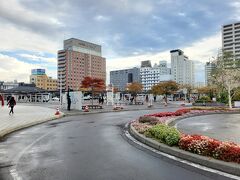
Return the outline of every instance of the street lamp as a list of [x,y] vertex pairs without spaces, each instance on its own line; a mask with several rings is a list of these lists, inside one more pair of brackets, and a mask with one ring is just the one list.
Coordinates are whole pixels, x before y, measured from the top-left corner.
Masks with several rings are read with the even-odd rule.
[[114,86],[112,82],[112,105],[114,105]]
[[59,81],[60,85],[60,106],[62,106],[62,71],[60,71],[60,72],[59,76],[60,74],[59,78],[60,82]]

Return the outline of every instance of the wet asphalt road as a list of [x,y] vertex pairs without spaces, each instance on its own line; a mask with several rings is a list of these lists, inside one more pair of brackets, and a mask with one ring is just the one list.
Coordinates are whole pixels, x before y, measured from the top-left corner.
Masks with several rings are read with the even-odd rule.
[[[0,180],[7,180],[13,179],[20,180],[112,180],[200,180],[209,180],[216,179],[225,180],[226,178],[215,176],[187,166],[182,167],[181,163],[173,161],[144,149],[137,146],[127,140],[123,133],[123,125],[143,114],[150,113],[150,111],[133,111],[131,112],[123,112],[107,113],[77,116],[68,117],[50,122],[20,131],[13,134],[0,143],[0,164],[1,170]],[[151,113],[160,111],[154,110]]]
[[176,123],[177,128],[182,132],[189,134],[200,134],[208,136],[219,140],[226,141],[231,141],[240,144],[240,114],[215,114],[213,115],[209,115],[199,116],[188,118],[181,120]]

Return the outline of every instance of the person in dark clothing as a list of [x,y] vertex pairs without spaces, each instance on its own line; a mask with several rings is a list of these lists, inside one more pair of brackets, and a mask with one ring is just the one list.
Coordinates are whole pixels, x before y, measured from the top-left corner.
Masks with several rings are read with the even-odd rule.
[[4,99],[2,95],[0,95],[0,97],[1,105],[4,106]]
[[154,96],[154,102],[156,102],[156,96]]
[[7,96],[7,103],[11,98],[11,96]]
[[11,113],[14,114],[14,111],[13,111],[15,104],[16,106],[16,102],[14,98],[15,97],[11,97],[7,104],[11,109],[10,110],[9,115],[11,115]]
[[99,100],[99,104],[101,104],[102,100],[100,96],[99,95],[98,102]]
[[103,106],[104,101],[104,97],[102,95],[101,99],[101,103]]
[[71,103],[71,99],[69,94],[67,94],[67,103],[68,105],[67,110],[70,111]]
[[133,104],[134,97],[132,97],[130,98],[131,104]]
[[149,98],[147,94],[146,96],[146,102],[150,101],[149,100]]

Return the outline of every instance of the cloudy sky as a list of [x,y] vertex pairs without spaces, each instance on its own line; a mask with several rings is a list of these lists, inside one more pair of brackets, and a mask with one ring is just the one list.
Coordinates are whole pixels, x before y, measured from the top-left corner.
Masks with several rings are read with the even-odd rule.
[[46,68],[47,74],[53,77],[57,76],[56,68],[57,64],[56,56],[57,50],[62,49],[64,39],[73,37],[92,42],[102,45],[103,56],[107,58],[107,71],[112,70],[131,67],[140,65],[140,61],[150,59],[152,63],[167,59],[170,63],[170,50],[178,48],[182,49],[189,58],[195,61],[196,67],[196,80],[204,82],[204,63],[216,55],[221,46],[221,25],[234,22],[240,20],[240,0],[234,0],[130,0],[59,0],[2,0],[0,3],[0,80],[9,81],[15,80],[28,82],[31,68]]

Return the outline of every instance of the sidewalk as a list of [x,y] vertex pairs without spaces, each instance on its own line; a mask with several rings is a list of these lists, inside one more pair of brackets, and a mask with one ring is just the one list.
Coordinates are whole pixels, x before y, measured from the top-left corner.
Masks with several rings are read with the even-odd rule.
[[[98,113],[117,112],[114,110],[112,105],[107,106],[106,104],[103,105],[103,109],[89,109],[90,112],[86,112],[75,110],[68,111],[66,110],[61,110],[63,113],[62,112],[60,116],[55,116],[56,108],[59,107],[58,103],[49,104],[45,103],[46,104],[39,104],[19,103],[15,106],[14,111],[14,115],[9,115],[9,113],[10,109],[5,105],[4,107],[0,107],[0,138],[12,132],[28,127],[42,123],[51,120],[62,117],[64,115],[84,115],[89,114]],[[148,108],[147,104],[141,105],[122,105],[123,109],[118,111],[132,111],[136,110],[157,109],[165,109],[173,107],[179,107],[179,105],[170,104],[166,107],[162,104],[158,103],[154,103],[153,107]]]
[[5,105],[4,107],[0,107],[0,138],[4,136],[9,133],[13,132],[17,130],[41,123],[58,118],[60,117],[54,115],[56,111],[57,110],[49,108],[38,106],[32,106],[20,104],[17,104],[14,109],[14,115],[9,115],[9,111],[10,109]]
[[[69,111],[65,110],[61,110],[63,111],[65,115],[83,115],[87,114],[104,113],[111,112],[128,111],[146,110],[149,109],[159,109],[176,108],[181,106],[179,104],[175,104],[169,103],[167,107],[166,107],[161,103],[154,103],[153,106],[149,107],[148,107],[146,103],[143,105],[122,105],[123,109],[121,110],[113,110],[113,106],[111,105],[105,105],[107,104],[102,105],[103,107],[103,109],[89,109],[89,112],[86,112],[78,110],[73,110]],[[96,102],[95,104],[97,104]]]

